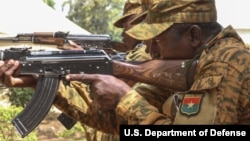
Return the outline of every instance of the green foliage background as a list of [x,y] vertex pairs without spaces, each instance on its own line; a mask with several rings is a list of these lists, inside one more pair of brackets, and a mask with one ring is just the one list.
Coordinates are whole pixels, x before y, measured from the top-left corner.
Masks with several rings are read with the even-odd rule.
[[34,91],[33,89],[29,88],[10,88],[8,93],[6,94],[9,96],[9,100],[11,104],[11,105],[19,107],[25,107],[26,105],[30,100]]
[[37,141],[37,130],[32,131],[31,133],[24,138],[21,138],[21,137],[17,132],[13,125],[11,124],[11,120],[19,113],[20,113],[23,108],[21,107],[11,106],[6,108],[4,107],[0,107],[0,140],[3,141]]
[[75,23],[81,27],[94,34],[107,34],[111,35],[112,38],[116,40],[120,40],[121,38],[121,34],[122,30],[113,26],[113,23],[118,19],[119,19],[123,12],[124,0],[72,0],[67,0],[63,3],[62,7],[68,6],[69,7],[69,11],[67,16],[71,21]]
[[43,0],[44,4],[45,3],[54,9],[55,9],[55,4],[54,0]]
[[[65,7],[68,7],[69,9],[68,13],[66,17],[70,20],[84,29],[94,34],[108,34],[115,40],[121,41],[121,37],[122,29],[114,27],[113,23],[122,16],[125,0],[65,0],[61,6],[61,9],[65,9]],[[43,0],[46,4],[55,9],[55,1],[53,0]]]

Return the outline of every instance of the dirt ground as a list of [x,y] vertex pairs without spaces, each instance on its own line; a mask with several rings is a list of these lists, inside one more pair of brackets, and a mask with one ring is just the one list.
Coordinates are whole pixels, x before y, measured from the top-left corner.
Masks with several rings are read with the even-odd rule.
[[85,137],[83,132],[75,132],[75,134],[64,137],[58,136],[59,133],[62,133],[68,130],[56,119],[59,115],[61,113],[55,112],[50,112],[45,118],[38,126],[37,128],[38,130],[38,141],[85,141]]

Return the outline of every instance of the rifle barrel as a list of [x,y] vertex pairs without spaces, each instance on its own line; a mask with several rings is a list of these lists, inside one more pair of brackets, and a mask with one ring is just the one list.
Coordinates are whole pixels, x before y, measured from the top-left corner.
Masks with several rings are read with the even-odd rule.
[[1,37],[0,40],[0,42],[13,42],[26,41],[32,41],[32,38],[30,37],[19,38],[15,37]]

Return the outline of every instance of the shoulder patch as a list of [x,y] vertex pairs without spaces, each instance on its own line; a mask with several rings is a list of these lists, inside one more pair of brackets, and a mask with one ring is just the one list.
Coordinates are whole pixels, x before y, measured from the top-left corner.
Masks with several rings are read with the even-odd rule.
[[199,111],[201,102],[203,95],[204,94],[185,94],[182,101],[181,105],[180,112],[189,116],[192,115],[197,114]]

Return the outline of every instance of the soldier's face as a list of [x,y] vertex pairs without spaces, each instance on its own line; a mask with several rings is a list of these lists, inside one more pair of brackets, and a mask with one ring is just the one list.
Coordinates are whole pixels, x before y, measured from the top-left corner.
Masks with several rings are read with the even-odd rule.
[[158,55],[160,59],[188,59],[192,58],[193,52],[193,50],[191,46],[190,45],[190,40],[188,34],[188,32],[185,32],[185,33],[181,35],[177,35],[176,32],[177,31],[173,28],[169,29],[171,30],[167,30],[162,33],[156,37],[152,39],[152,44],[150,48],[151,52],[157,52],[160,54]]
[[148,39],[150,40],[146,40],[143,42],[146,46],[145,52],[150,54],[150,56],[154,59],[160,59],[160,54],[161,56],[160,52],[159,47],[158,45],[154,39]]

